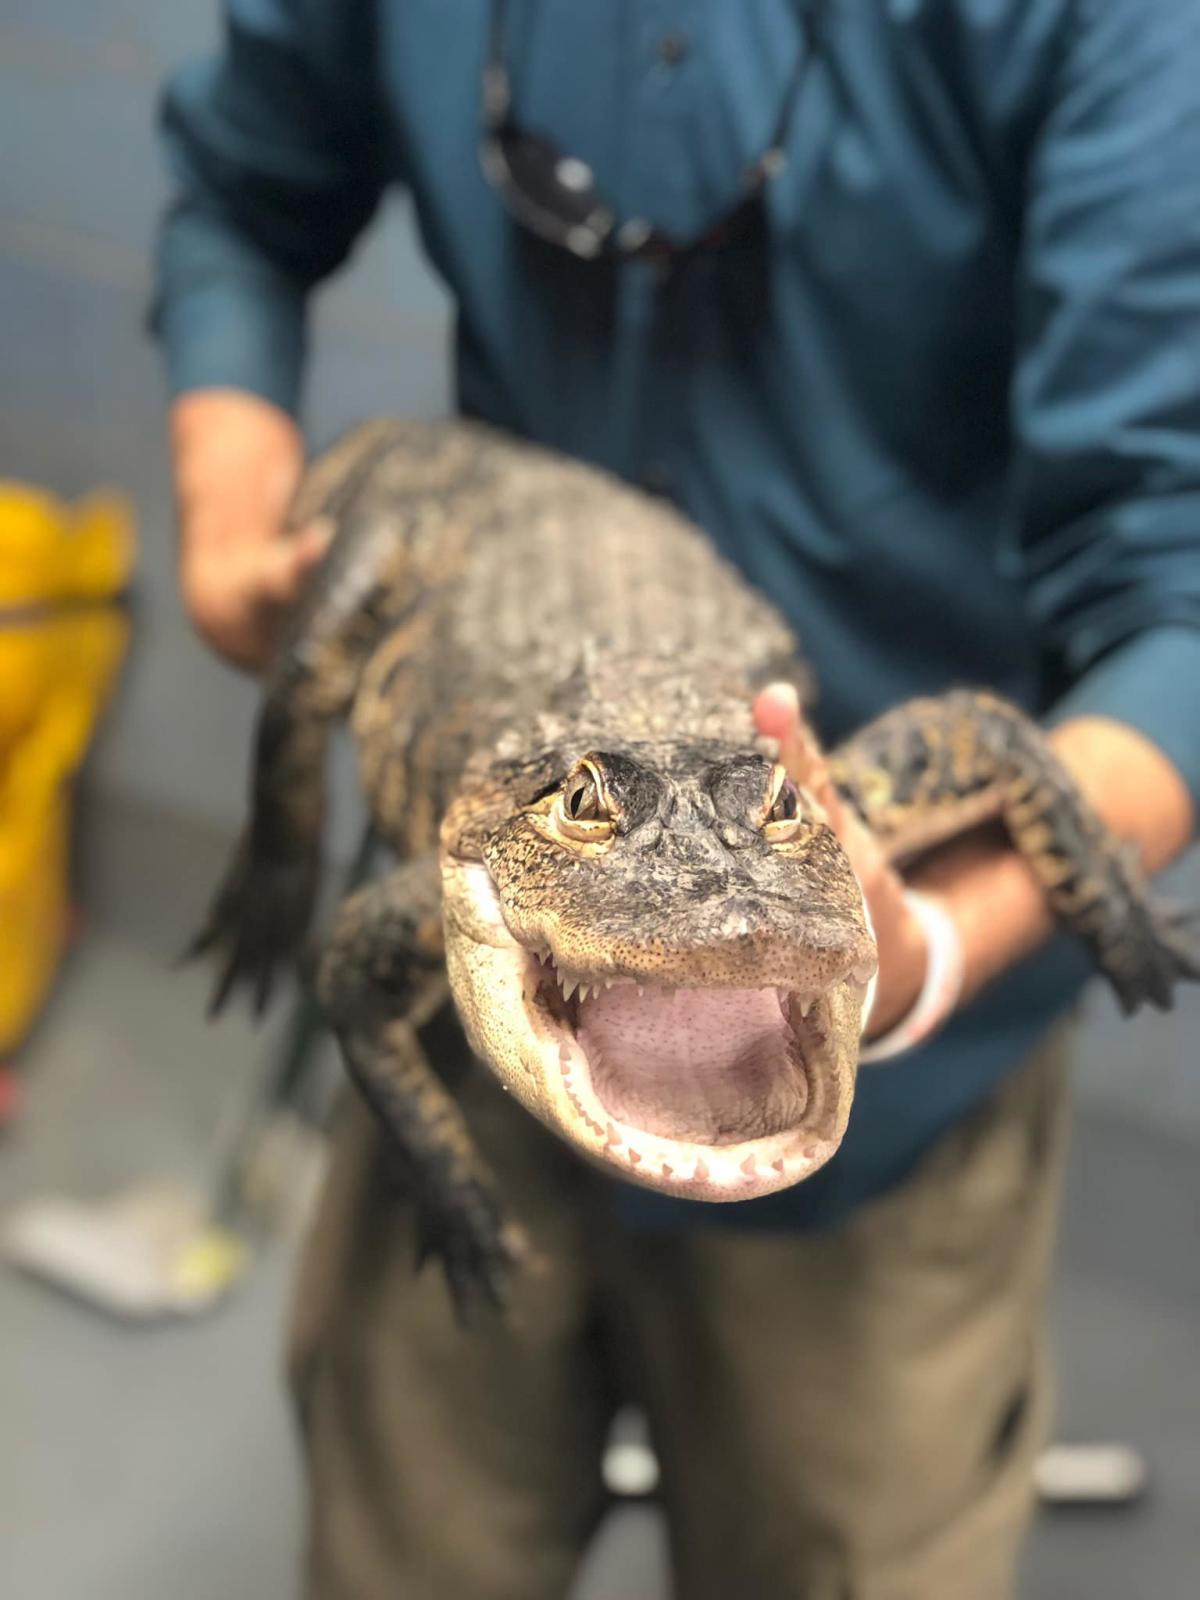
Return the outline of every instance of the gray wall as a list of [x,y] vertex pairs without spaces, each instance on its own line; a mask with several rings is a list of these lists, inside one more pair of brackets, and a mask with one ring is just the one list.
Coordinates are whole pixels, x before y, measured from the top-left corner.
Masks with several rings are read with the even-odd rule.
[[[171,505],[163,441],[163,394],[154,350],[141,329],[149,288],[148,252],[166,190],[152,134],[159,82],[172,64],[207,47],[215,33],[217,6],[207,0],[6,0],[0,23],[0,414],[0,471],[73,495],[103,481],[121,485],[134,497],[142,524],[137,633],[127,677],[93,764],[93,782],[102,792],[232,828],[240,815],[253,689],[215,663],[191,637],[175,596]],[[402,204],[387,212],[352,264],[318,299],[309,432],[319,442],[358,417],[385,410],[435,414],[446,407],[447,307],[415,249]]]

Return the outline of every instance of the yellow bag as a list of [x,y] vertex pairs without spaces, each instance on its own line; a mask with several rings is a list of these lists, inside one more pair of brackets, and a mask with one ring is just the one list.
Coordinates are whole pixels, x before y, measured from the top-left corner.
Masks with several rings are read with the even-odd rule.
[[34,488],[0,479],[0,1053],[11,1049],[27,1032],[47,992],[60,958],[68,925],[70,780],[80,766],[127,645],[129,625],[125,600],[134,562],[134,521],[131,507],[119,496],[102,492],[71,506]]

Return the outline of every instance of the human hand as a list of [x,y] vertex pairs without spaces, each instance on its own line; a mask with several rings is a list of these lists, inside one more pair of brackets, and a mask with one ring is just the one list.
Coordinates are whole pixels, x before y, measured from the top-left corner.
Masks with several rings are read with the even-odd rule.
[[888,862],[877,840],[856,814],[842,800],[833,783],[826,760],[802,720],[797,692],[791,684],[773,683],[757,694],[752,709],[757,732],[779,742],[779,759],[795,782],[814,795],[848,856],[863,891],[876,936],[879,964],[875,997],[866,1029],[868,1039],[885,1033],[909,1013],[921,991],[926,969],[927,949],[925,932],[906,899],[901,878]]
[[184,394],[172,406],[170,428],[179,521],[179,579],[185,608],[198,633],[222,658],[246,671],[261,672],[271,659],[284,616],[328,546],[331,528],[317,523],[297,532],[286,529],[286,517],[304,467],[303,439],[293,419],[271,403],[236,389],[205,389]]

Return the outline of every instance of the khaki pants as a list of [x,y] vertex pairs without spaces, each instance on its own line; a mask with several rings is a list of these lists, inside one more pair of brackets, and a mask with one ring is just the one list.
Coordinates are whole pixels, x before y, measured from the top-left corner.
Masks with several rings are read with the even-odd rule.
[[1068,1051],[1062,1034],[1042,1046],[983,1107],[945,1136],[904,1184],[833,1231],[795,1236],[707,1228],[676,1237],[626,1233],[612,1219],[598,1178],[476,1072],[462,1091],[472,1122],[548,1266],[516,1284],[509,1324],[459,1331],[435,1271],[414,1279],[410,1219],[388,1192],[375,1133],[357,1104],[349,1107],[297,1296],[291,1363],[308,1452],[310,1500],[309,1600],[547,1600],[564,1595],[604,1505],[598,1460],[614,1406],[632,1396],[646,1406],[661,1464],[678,1600],[1008,1600],[1032,1501],[1031,1468],[1047,1416],[1040,1324],[1062,1169]]

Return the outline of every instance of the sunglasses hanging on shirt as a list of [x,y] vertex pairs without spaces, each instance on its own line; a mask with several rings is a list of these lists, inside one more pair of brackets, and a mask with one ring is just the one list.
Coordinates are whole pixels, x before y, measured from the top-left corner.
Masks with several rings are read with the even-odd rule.
[[580,158],[562,152],[549,140],[522,127],[514,116],[510,81],[505,58],[505,24],[508,0],[494,0],[489,55],[483,71],[481,161],[485,177],[513,219],[528,232],[584,261],[647,259],[666,269],[697,253],[717,249],[748,232],[757,216],[767,184],[786,162],[784,147],[803,76],[812,54],[813,39],[808,6],[800,11],[802,35],[800,51],[768,146],[744,173],[733,207],[694,238],[680,241],[640,216],[622,221],[597,188],[591,167]]

